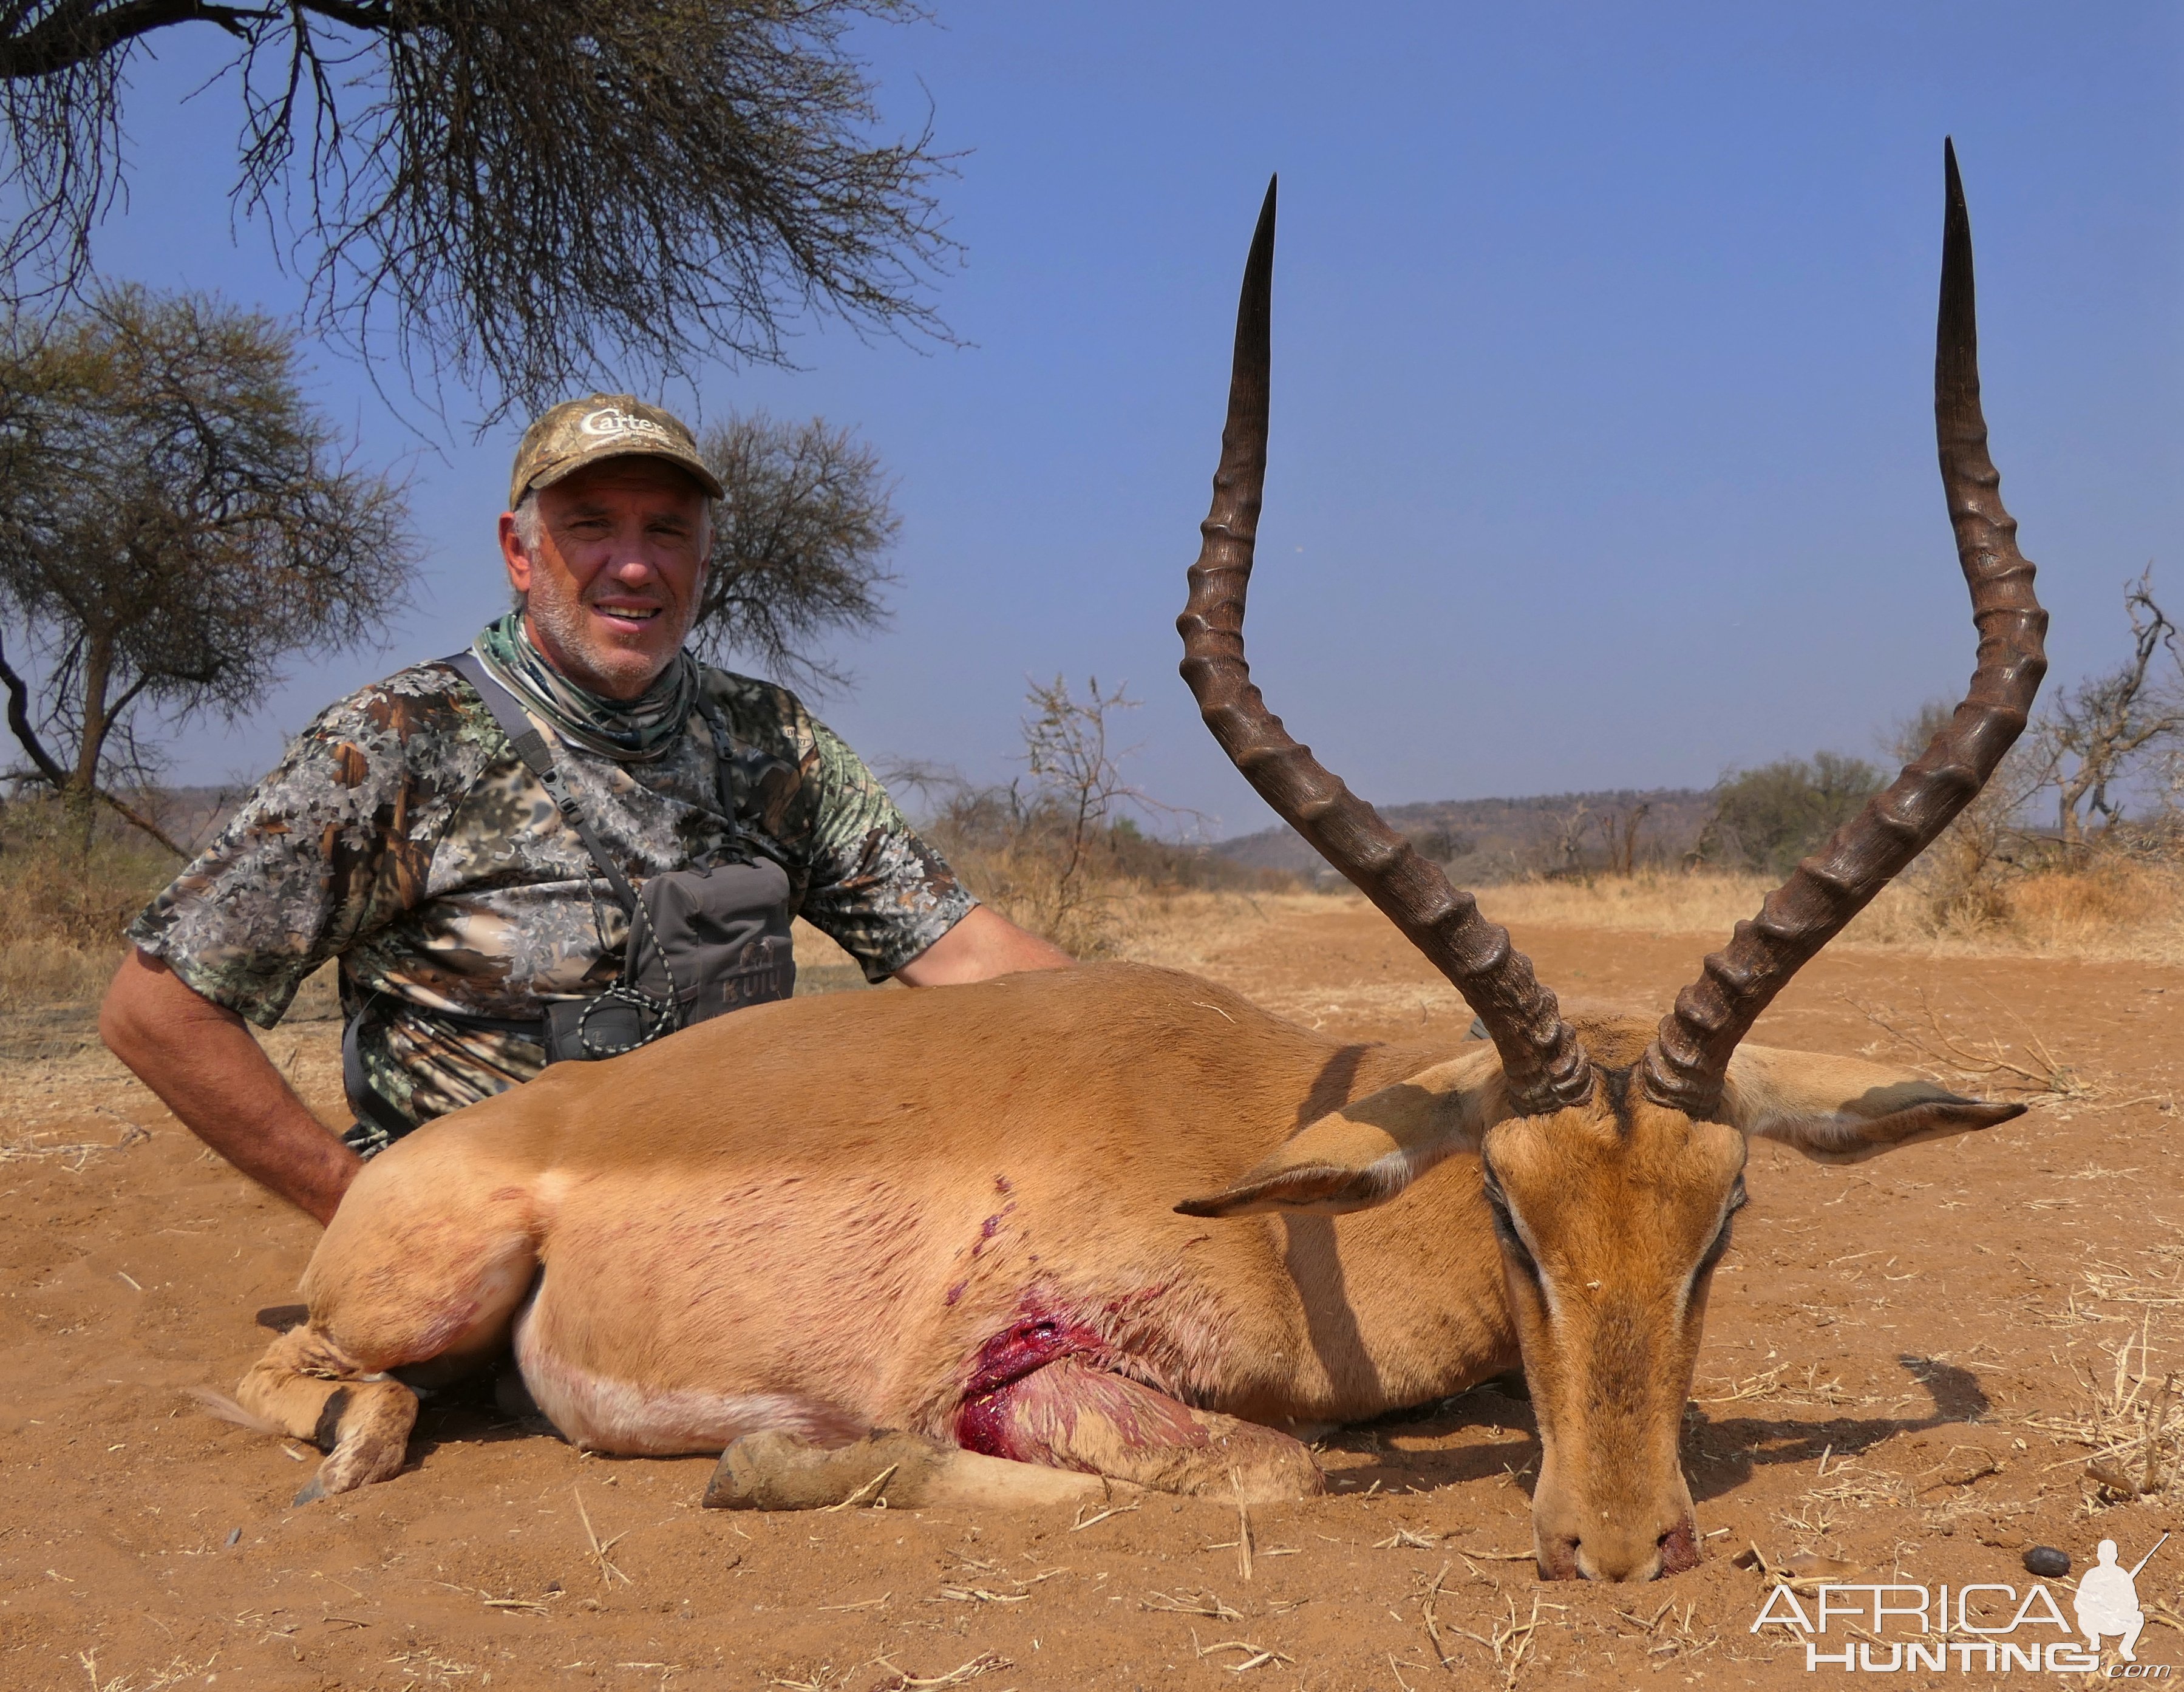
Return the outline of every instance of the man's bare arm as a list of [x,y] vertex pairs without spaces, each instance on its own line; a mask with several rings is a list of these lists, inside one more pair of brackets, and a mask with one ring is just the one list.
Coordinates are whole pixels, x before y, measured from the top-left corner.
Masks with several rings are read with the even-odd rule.
[[973,982],[1020,971],[1068,967],[1075,961],[1048,942],[1017,927],[987,906],[978,904],[924,952],[895,972],[896,978],[912,987],[926,987]]
[[140,950],[132,952],[115,977],[101,1008],[100,1032],[106,1045],[199,1138],[244,1173],[323,1222],[329,1220],[362,1162],[309,1110],[287,1083],[237,1014],[203,998],[181,981],[162,961]]

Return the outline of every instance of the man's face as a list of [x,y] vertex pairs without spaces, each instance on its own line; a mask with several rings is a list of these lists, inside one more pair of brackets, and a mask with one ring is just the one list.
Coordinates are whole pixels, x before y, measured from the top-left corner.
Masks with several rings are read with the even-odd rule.
[[668,464],[633,455],[593,465],[535,493],[539,517],[538,544],[527,547],[512,512],[499,519],[500,543],[510,583],[526,597],[526,628],[532,640],[554,666],[581,686],[610,698],[631,700],[644,693],[680,650],[695,615],[710,543],[709,500],[694,480]]

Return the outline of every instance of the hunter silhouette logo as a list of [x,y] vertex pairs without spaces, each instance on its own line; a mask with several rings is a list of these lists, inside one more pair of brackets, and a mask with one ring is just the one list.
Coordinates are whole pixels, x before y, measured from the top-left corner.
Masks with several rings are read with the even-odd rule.
[[[1981,1582],[1936,1588],[1902,1582],[1824,1583],[1802,1601],[1788,1583],[1774,1583],[1749,1630],[1777,1625],[1802,1636],[1808,1673],[1830,1667],[1866,1673],[1940,1672],[1988,1675],[2015,1670],[2054,1673],[2100,1673],[2109,1678],[2167,1678],[2169,1666],[2139,1663],[2134,1650],[2147,1620],[2139,1606],[2135,1581],[2170,1535],[2166,1532],[2134,1566],[2121,1566],[2114,1540],[2102,1540],[2073,1597],[2079,1640],[2048,1585],[2037,1582],[2020,1592],[2014,1585]],[[2103,1640],[2114,1640],[2120,1663],[2102,1668]],[[1857,1638],[1835,1638],[1835,1628],[1847,1620]]]
[[2142,1559],[2127,1571],[2119,1566],[2115,1541],[2106,1539],[2098,1543],[2096,1564],[2081,1578],[2073,1605],[2080,1628],[2091,1650],[2098,1652],[2103,1637],[2120,1636],[2119,1654],[2126,1663],[2137,1661],[2134,1647],[2145,1622],[2135,1589],[2136,1578],[2170,1535],[2165,1532]]

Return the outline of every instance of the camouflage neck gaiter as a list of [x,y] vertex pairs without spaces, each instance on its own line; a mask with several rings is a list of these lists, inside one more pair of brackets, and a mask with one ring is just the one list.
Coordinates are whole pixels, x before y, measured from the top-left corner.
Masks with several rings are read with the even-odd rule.
[[661,756],[683,732],[695,704],[699,681],[698,664],[686,653],[680,653],[644,693],[628,702],[608,699],[582,688],[554,668],[527,637],[520,611],[512,611],[480,632],[474,648],[493,676],[545,717],[559,735],[597,754],[621,761],[645,761]]

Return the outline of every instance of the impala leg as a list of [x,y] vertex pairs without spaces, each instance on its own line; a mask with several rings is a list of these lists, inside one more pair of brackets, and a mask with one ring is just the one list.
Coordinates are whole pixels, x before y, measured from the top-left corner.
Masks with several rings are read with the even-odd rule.
[[400,1469],[418,1409],[415,1392],[386,1372],[398,1369],[426,1385],[459,1375],[504,1349],[513,1316],[532,1285],[538,1261],[528,1231],[514,1225],[521,1193],[489,1194],[461,1213],[472,1186],[454,1177],[387,1193],[384,1180],[371,1189],[375,1165],[345,1198],[304,1277],[311,1319],[277,1339],[237,1389],[242,1409],[292,1437],[312,1440],[328,1454],[317,1473],[296,1497],[298,1505],[388,1478]]
[[967,1403],[958,1417],[957,1435],[965,1448],[995,1456],[1094,1473],[1167,1492],[1242,1498],[1248,1502],[1275,1502],[1318,1495],[1324,1490],[1324,1476],[1306,1447],[1295,1439],[1265,1426],[1190,1406],[1145,1385],[1064,1357]]
[[321,1331],[308,1324],[281,1335],[244,1378],[237,1392],[242,1408],[283,1433],[313,1443],[327,1454],[319,1470],[293,1500],[298,1505],[390,1477],[400,1469],[419,1405],[415,1393],[400,1383],[366,1370]]
[[822,1446],[777,1428],[743,1436],[727,1447],[702,1502],[706,1507],[782,1511],[836,1508],[862,1503],[905,1508],[951,1506],[981,1508],[1095,1505],[1135,1489],[1118,1489],[1098,1476],[997,1459],[917,1433],[878,1429],[847,1445]]

